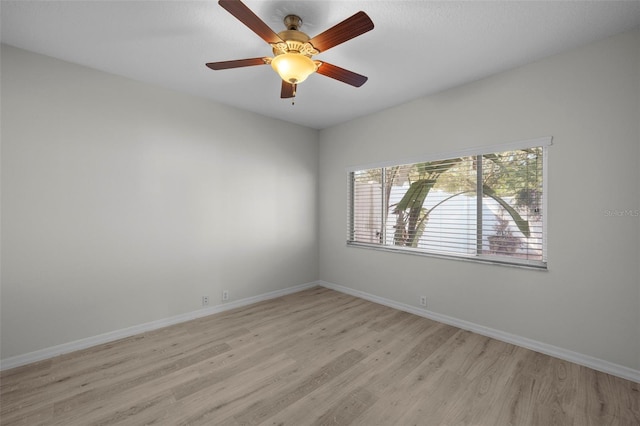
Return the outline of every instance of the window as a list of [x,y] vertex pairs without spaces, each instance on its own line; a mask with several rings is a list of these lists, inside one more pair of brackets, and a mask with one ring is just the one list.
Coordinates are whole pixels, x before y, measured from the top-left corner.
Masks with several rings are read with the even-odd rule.
[[420,254],[428,254],[490,262],[546,268],[546,189],[545,169],[547,147],[551,144],[551,137],[471,151],[465,151],[398,164],[391,163],[350,169],[348,174],[349,194],[349,219],[347,244]]

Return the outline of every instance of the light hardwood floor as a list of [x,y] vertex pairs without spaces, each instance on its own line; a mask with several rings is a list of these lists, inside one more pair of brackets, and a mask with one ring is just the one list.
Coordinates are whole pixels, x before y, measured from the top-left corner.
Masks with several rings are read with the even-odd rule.
[[6,371],[1,374],[0,421],[2,425],[219,425],[440,425],[640,425],[640,385],[625,380],[463,330],[323,288],[313,289],[214,315]]

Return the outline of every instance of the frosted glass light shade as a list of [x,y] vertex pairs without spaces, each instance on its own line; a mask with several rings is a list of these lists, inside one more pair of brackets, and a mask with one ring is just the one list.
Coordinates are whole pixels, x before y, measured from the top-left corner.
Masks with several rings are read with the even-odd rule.
[[271,62],[272,67],[280,76],[283,80],[292,84],[297,84],[302,82],[317,69],[316,64],[310,57],[301,54],[289,52],[276,56]]

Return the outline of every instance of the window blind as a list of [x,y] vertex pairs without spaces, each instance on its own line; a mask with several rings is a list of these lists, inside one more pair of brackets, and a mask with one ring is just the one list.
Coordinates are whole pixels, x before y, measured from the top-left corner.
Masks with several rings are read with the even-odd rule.
[[548,142],[537,140],[535,144],[516,149],[511,146],[504,150],[492,152],[482,151],[478,154],[444,155],[439,159],[351,170],[348,174],[349,195],[348,244],[422,254],[428,254],[545,268],[547,260],[545,247],[546,185],[545,179],[546,147],[551,143],[549,137]]

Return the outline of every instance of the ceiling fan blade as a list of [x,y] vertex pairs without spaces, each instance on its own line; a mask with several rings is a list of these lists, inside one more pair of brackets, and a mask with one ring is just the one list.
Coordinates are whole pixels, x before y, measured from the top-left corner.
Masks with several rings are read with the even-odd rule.
[[317,73],[337,80],[353,86],[358,87],[362,86],[368,79],[367,77],[345,69],[331,64],[326,62],[322,62],[317,71]]
[[374,24],[365,12],[360,11],[336,25],[309,40],[314,48],[322,52],[367,32],[374,28]]
[[278,43],[283,41],[269,26],[256,15],[244,4],[238,0],[219,0],[219,5],[226,10],[259,36],[268,43]]
[[285,99],[286,98],[291,98],[295,97],[296,88],[297,85],[286,82],[282,80],[281,94],[281,98]]
[[267,58],[260,57],[258,58],[253,58],[247,59],[235,60],[216,62],[207,63],[206,66],[214,70],[221,70],[225,69],[245,67],[249,66],[264,65],[267,63]]

